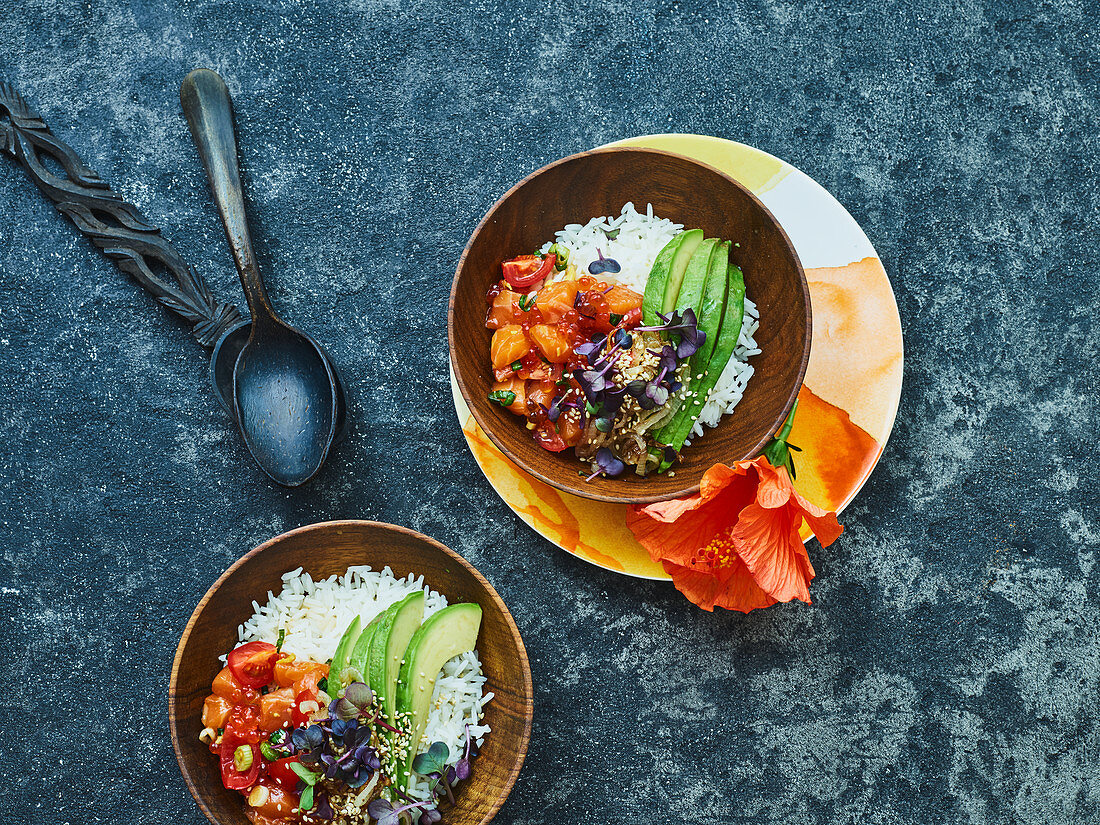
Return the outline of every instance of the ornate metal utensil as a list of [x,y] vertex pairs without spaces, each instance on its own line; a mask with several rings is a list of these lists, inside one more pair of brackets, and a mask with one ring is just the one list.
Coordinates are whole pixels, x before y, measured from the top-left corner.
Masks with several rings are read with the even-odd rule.
[[251,332],[234,365],[232,391],[237,422],[247,446],[260,467],[275,481],[286,486],[299,486],[314,476],[326,458],[337,431],[340,392],[334,369],[324,352],[312,338],[279,319],[268,300],[252,245],[246,218],[230,96],[222,77],[209,69],[195,69],[181,83],[181,103],[210,183],[252,316]]

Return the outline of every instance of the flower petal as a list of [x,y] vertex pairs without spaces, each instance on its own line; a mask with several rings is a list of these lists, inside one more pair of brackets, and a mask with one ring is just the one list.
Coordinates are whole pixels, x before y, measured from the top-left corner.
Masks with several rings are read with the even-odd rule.
[[777,601],[767,595],[754,581],[743,561],[736,559],[733,563],[733,575],[726,581],[722,581],[713,574],[665,561],[661,564],[671,577],[677,589],[696,605],[711,612],[715,606],[747,613],[754,609],[768,607]]
[[756,482],[755,475],[738,467],[732,468],[716,464],[704,477],[700,494],[686,499],[662,502],[635,509],[627,514],[627,525],[654,561],[670,561],[683,566],[689,565],[695,553],[708,545],[720,533],[736,522],[739,512],[754,500]]
[[802,520],[801,512],[795,507],[768,509],[757,503],[745,507],[730,534],[738,554],[761,589],[776,600],[785,602],[796,598],[811,603],[808,587],[815,574],[798,531]]

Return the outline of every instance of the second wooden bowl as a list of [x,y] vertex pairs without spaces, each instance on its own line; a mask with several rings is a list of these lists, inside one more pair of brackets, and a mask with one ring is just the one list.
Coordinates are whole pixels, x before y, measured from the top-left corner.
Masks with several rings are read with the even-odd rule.
[[253,613],[252,600],[264,602],[267,591],[280,592],[282,575],[300,566],[316,580],[343,573],[352,565],[369,565],[377,571],[388,565],[396,576],[423,575],[427,585],[445,595],[450,603],[477,602],[484,614],[477,647],[487,681],[485,690],[496,693],[485,709],[485,721],[492,729],[474,763],[470,778],[457,788],[457,806],[444,812],[449,825],[483,825],[490,822],[510,792],[526,756],[532,721],[533,685],[525,648],[512,616],[498,594],[470,563],[443,545],[410,529],[368,521],[337,521],[306,526],[271,539],[242,557],[220,577],[199,603],[181,637],[172,669],[169,692],[169,722],[172,742],[184,779],[200,808],[214,825],[249,825],[241,795],[222,786],[218,760],[198,739],[203,701],[222,665],[217,658],[237,645],[237,627]]
[[[586,498],[627,503],[648,503],[697,493],[703,473],[717,462],[731,463],[756,456],[786,418],[801,387],[810,352],[811,312],[808,285],[799,259],[785,232],[765,206],[746,187],[712,167],[678,155],[650,149],[612,147],[571,156],[536,171],[502,196],[477,226],[458,264],[448,307],[450,359],[461,392],[479,426],[502,452],[523,470],[558,489]],[[491,332],[485,326],[487,289],[501,277],[501,262],[541,246],[567,223],[584,223],[596,216],[617,215],[628,200],[641,211],[651,202],[655,214],[692,228],[702,228],[707,236],[735,241],[730,257],[744,272],[748,297],[759,306],[761,323],[755,337],[763,353],[749,360],[755,371],[736,410],[685,450],[673,476],[624,474],[616,478],[585,481],[577,472],[585,467],[568,452],[553,455],[536,444],[521,419],[486,398],[494,382],[489,360]]]

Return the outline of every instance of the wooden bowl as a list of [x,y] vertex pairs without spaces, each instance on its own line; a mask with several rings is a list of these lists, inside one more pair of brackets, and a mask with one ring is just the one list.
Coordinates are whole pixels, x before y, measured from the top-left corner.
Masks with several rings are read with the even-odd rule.
[[[503,195],[479,223],[459,261],[450,298],[448,331],[451,363],[463,396],[479,426],[507,457],[533,476],[561,490],[590,499],[628,503],[649,503],[697,493],[703,473],[717,462],[731,463],[756,456],[786,418],[801,387],[810,352],[811,306],[805,274],[789,238],[767,208],[746,187],[712,167],[675,154],[642,148],[609,148],[572,155],[534,172]],[[557,456],[537,446],[520,418],[486,399],[494,381],[489,362],[491,331],[485,327],[486,292],[501,276],[501,261],[538,248],[567,223],[584,223],[598,215],[617,215],[629,200],[641,211],[651,202],[656,215],[740,244],[731,248],[731,260],[743,269],[748,297],[760,307],[761,326],[755,337],[763,352],[749,361],[756,369],[736,410],[684,451],[673,476],[652,474],[645,479],[629,472],[616,478],[585,481],[577,472],[585,467],[568,451]]]
[[388,565],[396,576],[423,575],[428,585],[446,596],[449,602],[477,602],[484,610],[477,649],[487,678],[486,690],[496,693],[485,709],[485,720],[491,727],[469,779],[457,787],[457,806],[444,813],[450,825],[483,825],[491,821],[511,790],[525,758],[531,730],[533,690],[528,659],[522,639],[508,608],[485,578],[461,556],[431,538],[402,527],[367,521],[338,521],[311,525],[277,536],[244,555],[217,580],[197,606],[181,636],[172,670],[169,691],[169,722],[172,741],[182,774],[199,807],[214,825],[248,825],[241,794],[223,788],[217,759],[198,739],[203,700],[210,692],[211,682],[222,666],[217,658],[237,645],[237,627],[253,613],[252,600],[264,602],[267,591],[280,592],[282,574],[300,566],[316,580],[344,572],[351,565],[369,565],[376,570]]

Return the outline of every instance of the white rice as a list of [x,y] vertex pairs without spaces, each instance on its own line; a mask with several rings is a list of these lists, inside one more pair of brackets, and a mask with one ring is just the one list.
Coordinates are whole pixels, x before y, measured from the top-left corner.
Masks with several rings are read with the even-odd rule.
[[[446,597],[425,585],[423,577],[396,578],[388,566],[377,573],[367,566],[353,566],[343,575],[315,581],[300,567],[282,575],[283,589],[277,596],[268,591],[266,604],[252,603],[254,614],[237,629],[240,643],[257,640],[276,644],[280,628],[285,631],[283,650],[299,658],[322,662],[330,660],[341,637],[356,615],[365,623],[390,606],[417,590],[425,593],[425,618],[448,605]],[[463,754],[467,725],[479,748],[490,729],[483,721],[483,706],[493,698],[493,693],[482,693],[486,681],[476,650],[455,657],[446,663],[436,681],[425,733],[418,750],[435,741],[446,742],[450,752],[447,764],[454,764]],[[419,799],[429,799],[428,781],[415,774],[410,794]]]
[[[651,203],[644,214],[637,213],[632,202],[627,202],[618,217],[597,217],[584,224],[569,224],[555,235],[556,242],[567,246],[570,251],[570,262],[575,264],[579,273],[587,273],[589,264],[598,259],[601,250],[604,258],[614,258],[621,266],[621,273],[601,275],[601,279],[609,281],[614,280],[642,294],[656,256],[673,237],[684,229],[683,225],[654,216]],[[606,233],[619,232],[613,240],[609,240]],[[540,251],[544,252],[550,247],[548,242]]]
[[[570,262],[575,264],[579,273],[586,273],[591,262],[597,260],[601,251],[604,258],[613,258],[621,265],[621,272],[613,275],[606,273],[599,277],[606,281],[617,281],[642,295],[656,257],[672,238],[684,229],[683,225],[654,216],[652,204],[648,204],[645,214],[637,212],[632,202],[627,202],[618,217],[604,216],[593,218],[585,224],[570,224],[555,234],[555,242],[570,248]],[[744,319],[737,346],[718,381],[710,392],[690,435],[696,437],[703,435],[704,427],[715,428],[723,416],[733,412],[739,402],[754,371],[747,359],[762,352],[753,337],[760,324],[757,306],[746,296]],[[612,240],[608,240],[607,233],[619,229],[618,235]],[[550,246],[549,241],[540,249],[544,253]]]

